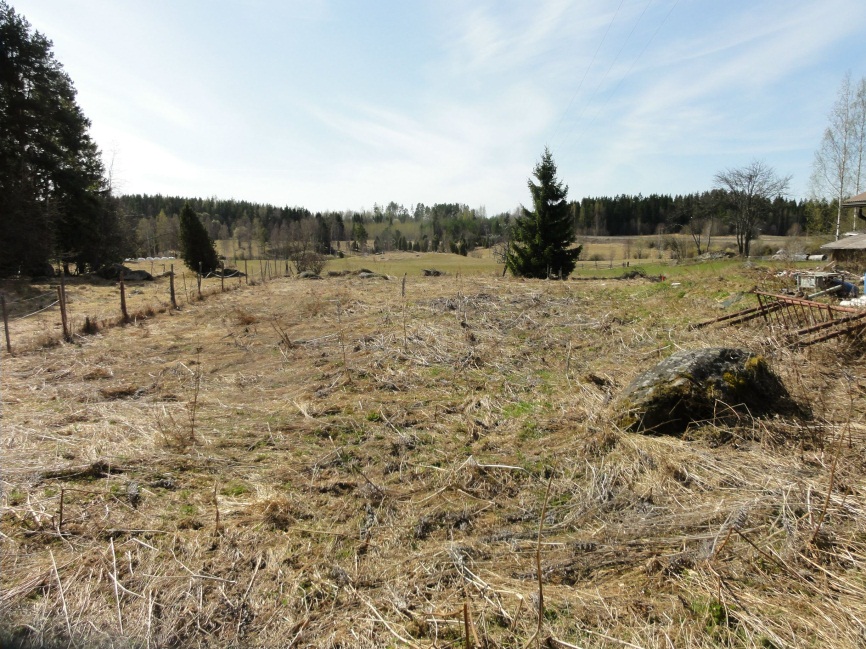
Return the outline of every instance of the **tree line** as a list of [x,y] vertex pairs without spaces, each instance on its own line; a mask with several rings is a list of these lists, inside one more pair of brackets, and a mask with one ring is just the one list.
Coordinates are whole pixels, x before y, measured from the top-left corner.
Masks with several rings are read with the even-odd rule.
[[[314,213],[302,207],[282,207],[245,201],[191,198],[141,194],[118,197],[122,210],[135,225],[136,252],[145,256],[178,248],[178,214],[187,201],[198,215],[213,240],[233,240],[241,256],[252,255],[254,243],[259,250],[284,248],[287,242],[298,237],[300,230],[314,230],[322,253],[333,254],[338,242],[347,242],[346,251],[371,252],[398,250],[453,252],[463,254],[477,247],[490,247],[505,240],[510,226],[521,213],[521,208],[487,217],[483,209],[456,203],[445,203],[428,206],[421,204],[408,209],[394,203],[394,209]],[[589,197],[566,203],[569,222],[578,236],[635,236],[665,233],[693,233],[712,226],[715,234],[733,234],[735,227],[727,193],[719,188],[699,193],[672,196],[660,194]],[[818,200],[805,201],[774,197],[761,215],[761,233],[772,235],[831,232],[832,224],[824,215],[831,207],[830,202]]]
[[[727,193],[719,188],[698,193],[675,195],[654,194],[647,196],[620,195],[613,197],[588,197],[570,205],[578,234],[592,236],[635,236],[665,233],[689,232],[695,228],[712,222],[720,234],[731,230],[732,212]],[[762,220],[762,233],[773,235],[785,235],[795,232],[804,232],[809,229],[808,212],[809,201],[774,197]],[[813,230],[816,234],[825,230]]]
[[346,244],[345,251],[372,252],[399,250],[454,252],[464,254],[475,247],[492,245],[502,233],[501,219],[487,219],[484,208],[473,208],[461,203],[417,204],[409,209],[392,201],[383,207],[376,204],[370,210],[313,213],[304,207],[278,207],[270,204],[245,201],[137,194],[120,196],[118,200],[128,221],[134,224],[136,253],[147,256],[179,248],[179,214],[187,203],[198,216],[212,240],[232,240],[241,257],[253,255],[254,245],[259,251],[272,250],[279,254],[291,242],[301,238],[315,240],[317,249],[324,254],[332,254]]

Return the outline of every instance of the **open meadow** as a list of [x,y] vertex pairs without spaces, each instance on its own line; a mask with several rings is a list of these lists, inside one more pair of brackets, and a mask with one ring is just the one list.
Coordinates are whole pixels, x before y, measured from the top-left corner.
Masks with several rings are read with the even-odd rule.
[[[263,282],[263,270],[250,261],[250,279],[205,279],[199,301],[190,271],[175,280],[180,309],[168,309],[168,277],[125,286],[130,323],[119,324],[119,287],[110,281],[67,280],[72,342],[62,342],[54,297],[57,282],[5,286],[15,317],[46,309],[11,323],[14,356],[2,351],[2,503],[0,531],[0,646],[104,647],[863,647],[866,634],[866,343],[842,338],[799,351],[784,347],[758,320],[740,327],[693,329],[688,325],[756,304],[750,288],[781,289],[783,263],[728,261],[645,268],[668,279],[582,279],[601,270],[583,261],[573,281],[527,281],[506,277],[489,257],[401,254],[330,261],[325,272],[370,270],[388,277],[335,276],[313,281],[279,276]],[[696,427],[682,438],[625,433],[613,424],[613,400],[638,374],[679,349],[735,346],[761,354],[796,399],[811,409],[811,420],[741,418],[736,425]],[[423,268],[444,270],[442,277],[423,277]]]

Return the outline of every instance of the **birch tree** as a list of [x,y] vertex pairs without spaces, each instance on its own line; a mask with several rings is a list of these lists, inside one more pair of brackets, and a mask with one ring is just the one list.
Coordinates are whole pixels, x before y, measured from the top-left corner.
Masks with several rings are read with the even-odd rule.
[[[866,78],[861,79],[856,88],[852,85],[850,71],[843,78],[834,104],[829,115],[829,123],[824,132],[818,149],[815,154],[812,179],[813,191],[816,197],[830,197],[836,204],[836,215],[835,238],[839,240],[842,220],[842,204],[846,198],[861,191],[863,180],[862,168],[866,149]],[[853,225],[856,229],[856,216]]]
[[[860,78],[854,99],[854,121],[855,135],[854,139],[856,163],[855,170],[854,194],[857,195],[864,191],[866,182],[863,171],[864,157],[866,154],[866,77]],[[852,229],[856,229],[856,214],[852,216]]]

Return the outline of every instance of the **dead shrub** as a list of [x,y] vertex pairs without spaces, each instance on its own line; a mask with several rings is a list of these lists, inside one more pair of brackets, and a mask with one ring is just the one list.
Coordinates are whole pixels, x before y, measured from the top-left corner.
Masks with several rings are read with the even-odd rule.
[[254,523],[264,524],[268,529],[283,531],[288,530],[292,524],[299,520],[309,520],[312,516],[298,507],[298,505],[287,498],[280,496],[253,503],[247,510]]
[[247,326],[255,324],[259,322],[259,318],[240,307],[236,307],[233,313],[234,320],[237,325],[243,326]]
[[113,377],[113,373],[110,368],[98,367],[84,374],[82,377],[85,380],[95,380],[109,378]]
[[98,333],[100,329],[98,324],[95,320],[91,320],[87,315],[85,321],[80,330],[80,333],[84,335],[94,335]]

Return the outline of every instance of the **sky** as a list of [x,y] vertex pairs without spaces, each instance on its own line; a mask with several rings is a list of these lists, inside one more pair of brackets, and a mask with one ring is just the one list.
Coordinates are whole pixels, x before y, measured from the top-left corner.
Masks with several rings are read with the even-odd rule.
[[790,197],[808,197],[812,162],[845,73],[856,82],[866,75],[866,3],[861,0],[374,0],[8,0],[14,9],[54,43],[54,54],[71,78],[118,192],[245,200],[334,211],[372,209],[375,204],[462,203],[492,215],[532,203],[526,183],[547,146],[573,201],[588,196],[679,194],[711,190],[715,173],[760,159],[791,180]]

